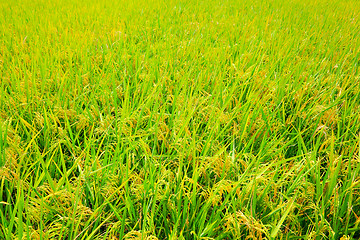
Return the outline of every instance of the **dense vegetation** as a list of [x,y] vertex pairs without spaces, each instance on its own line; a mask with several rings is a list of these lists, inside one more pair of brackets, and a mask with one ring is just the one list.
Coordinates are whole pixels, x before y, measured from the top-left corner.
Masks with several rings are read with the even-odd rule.
[[297,239],[360,239],[360,36],[360,3],[356,0],[235,0],[181,1],[149,0],[133,1],[9,0],[0,3],[0,239]]

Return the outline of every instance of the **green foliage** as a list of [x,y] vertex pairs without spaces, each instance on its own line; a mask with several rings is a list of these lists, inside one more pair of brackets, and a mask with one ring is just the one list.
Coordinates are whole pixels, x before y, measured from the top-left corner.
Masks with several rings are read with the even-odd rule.
[[14,1],[0,1],[0,239],[267,239],[360,239],[360,37],[360,4],[355,0],[286,0],[163,1],[114,1],[106,0]]

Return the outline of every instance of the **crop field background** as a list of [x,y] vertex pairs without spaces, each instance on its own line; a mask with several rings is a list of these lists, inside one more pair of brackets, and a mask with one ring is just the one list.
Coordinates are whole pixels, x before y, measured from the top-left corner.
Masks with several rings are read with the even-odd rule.
[[345,239],[360,239],[360,2],[356,0],[191,0],[187,1],[143,0],[136,1],[44,0],[0,1],[0,239],[152,239]]

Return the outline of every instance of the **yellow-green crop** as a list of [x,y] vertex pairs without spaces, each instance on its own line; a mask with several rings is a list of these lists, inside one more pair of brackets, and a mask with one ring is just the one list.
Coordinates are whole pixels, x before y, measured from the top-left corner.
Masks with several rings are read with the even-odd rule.
[[356,0],[142,0],[58,0],[0,0],[0,239],[67,239],[71,240],[113,239],[359,239],[360,233],[360,2]]

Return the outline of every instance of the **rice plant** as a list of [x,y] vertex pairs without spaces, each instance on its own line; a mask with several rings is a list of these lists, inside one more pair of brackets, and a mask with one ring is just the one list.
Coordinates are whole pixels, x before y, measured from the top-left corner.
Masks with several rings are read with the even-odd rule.
[[200,239],[360,239],[360,2],[356,0],[206,0],[147,0],[90,1],[8,0],[0,3],[0,239],[64,239],[79,240],[102,239]]

